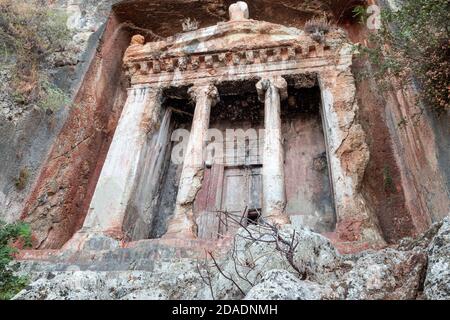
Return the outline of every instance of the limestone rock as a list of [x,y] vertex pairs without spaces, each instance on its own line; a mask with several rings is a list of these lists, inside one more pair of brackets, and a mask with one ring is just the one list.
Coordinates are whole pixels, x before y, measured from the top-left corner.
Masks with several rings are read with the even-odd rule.
[[195,299],[209,299],[208,291],[204,290],[204,284],[192,265],[188,264],[171,264],[170,267],[159,273],[144,271],[73,271],[51,272],[44,274],[13,299],[18,300],[138,300]]
[[298,268],[305,271],[309,279],[322,283],[329,280],[330,276],[333,279],[341,265],[341,257],[328,239],[321,235],[312,231],[307,228],[300,228],[298,227],[295,229],[288,225],[282,228],[282,231],[288,234],[296,234],[298,246],[294,252],[293,260]]
[[435,223],[426,231],[419,236],[413,239],[409,237],[401,240],[397,248],[403,251],[408,251],[416,249],[420,249],[425,250],[430,246],[430,244],[436,236],[443,225],[443,221]]
[[246,295],[245,300],[319,300],[328,298],[332,295],[331,290],[309,281],[301,281],[293,274],[284,270],[272,270],[264,274],[264,275],[258,284],[251,289]]
[[[293,243],[292,262],[288,261],[287,256],[288,246],[278,241],[278,249],[273,232],[263,227],[251,226],[248,230],[240,229],[235,238],[234,247],[223,261],[220,268],[227,277],[232,279],[244,292],[248,292],[262,277],[266,271],[275,269],[288,271],[300,278],[304,274],[310,279],[319,283],[325,283],[330,279],[334,279],[335,274],[331,272],[336,270],[340,264],[340,258],[328,239],[305,228],[294,229],[291,225],[285,225],[279,231],[278,236],[287,243]],[[213,280],[213,288],[217,299],[230,299],[243,298],[242,292],[230,280],[219,274]]]
[[333,286],[344,288],[346,292],[345,297],[350,300],[389,300],[416,299],[426,266],[426,255],[422,252],[418,251],[402,252],[389,248],[379,251],[367,251],[362,253],[355,257],[354,264],[350,271],[343,276],[339,284]]
[[[142,267],[151,264],[144,259],[152,259],[147,251],[134,252],[132,256],[139,263],[134,266],[135,270],[127,270],[132,267],[125,264],[122,269],[112,269],[108,259],[117,259],[117,254],[105,254],[103,262],[96,259],[87,271],[50,271],[56,264],[48,264],[29,286],[15,297],[15,299],[209,299],[243,299],[252,300],[269,299],[273,300],[284,299],[314,300],[323,299],[373,300],[382,299],[416,299],[420,297],[425,276],[424,294],[427,299],[449,299],[450,288],[449,249],[450,220],[448,217],[426,251],[419,245],[409,250],[390,248],[377,251],[367,251],[352,255],[339,255],[327,239],[305,228],[286,225],[275,234],[278,240],[278,249],[272,232],[260,225],[238,230],[234,245],[223,255],[217,254],[215,258],[217,265],[210,260],[202,262],[189,256],[179,259],[170,258],[171,253],[162,247],[158,249],[159,257],[166,257],[149,270]],[[286,254],[285,242],[294,243],[291,259]],[[429,267],[426,271],[427,253],[429,257]]]
[[429,262],[424,287],[425,298],[435,300],[450,300],[450,219],[448,216],[444,221],[438,233],[431,243],[428,249]]

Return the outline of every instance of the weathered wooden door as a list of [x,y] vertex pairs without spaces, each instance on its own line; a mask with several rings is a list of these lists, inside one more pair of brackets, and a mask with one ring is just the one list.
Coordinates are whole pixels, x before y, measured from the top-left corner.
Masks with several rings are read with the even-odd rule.
[[[211,168],[207,175],[204,183],[208,184],[209,194],[213,193],[215,196],[206,196],[205,203],[206,201],[205,210],[199,214],[197,220],[199,237],[209,239],[219,238],[226,234],[234,231],[238,229],[240,223],[247,224],[247,212],[260,212],[262,205],[262,189],[261,166],[249,166],[231,167],[217,166]],[[221,173],[217,172],[219,169],[223,169]],[[209,188],[215,188],[215,190]]]
[[261,211],[262,203],[262,180],[260,167],[242,167],[238,168],[225,168],[223,188],[221,203],[221,210],[222,218],[219,224],[219,234],[223,235],[229,232],[233,232],[239,228],[240,224],[247,225],[247,216],[248,212]]

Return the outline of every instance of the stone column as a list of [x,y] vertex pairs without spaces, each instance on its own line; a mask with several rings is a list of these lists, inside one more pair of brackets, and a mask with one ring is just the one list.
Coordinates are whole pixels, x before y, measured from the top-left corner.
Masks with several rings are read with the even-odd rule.
[[131,202],[143,168],[144,155],[149,147],[149,135],[155,131],[159,119],[161,104],[161,89],[145,86],[136,86],[128,90],[128,97],[120,118],[104,164],[91,202],[88,213],[81,231],[89,233],[102,233],[117,239],[124,238],[123,225],[127,209]]
[[177,197],[174,215],[168,226],[168,230],[164,238],[176,238],[191,239],[196,238],[197,230],[193,214],[193,204],[202,184],[205,162],[207,132],[209,128],[210,112],[211,108],[218,100],[219,96],[216,87],[211,84],[199,84],[189,89],[189,94],[196,104],[189,140],[184,158],[183,167]]
[[290,219],[284,212],[286,202],[286,198],[284,180],[284,154],[282,142],[281,122],[280,113],[280,104],[281,100],[287,98],[287,82],[281,77],[275,77],[273,78],[260,80],[256,85],[259,97],[259,99],[265,103],[265,114],[264,119],[265,129],[262,176],[263,176],[263,217],[277,224],[284,224],[289,223]]

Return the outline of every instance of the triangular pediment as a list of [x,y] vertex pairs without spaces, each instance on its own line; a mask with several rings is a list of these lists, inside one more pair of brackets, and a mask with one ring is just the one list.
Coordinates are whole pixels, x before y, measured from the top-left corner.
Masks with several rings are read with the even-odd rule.
[[194,79],[221,78],[231,78],[236,76],[261,74],[270,70],[282,70],[303,68],[307,66],[324,66],[334,62],[342,46],[345,42],[345,36],[338,28],[331,29],[328,34],[319,41],[313,39],[310,34],[303,30],[263,21],[249,19],[245,4],[238,2],[233,9],[230,5],[230,21],[219,23],[213,26],[199,29],[178,34],[158,41],[145,43],[144,37],[140,35],[133,36],[131,44],[125,52],[124,64],[132,84],[153,83],[188,83]]
[[241,21],[232,21],[220,23],[214,26],[200,29],[180,34],[167,38],[162,41],[150,42],[143,45],[131,45],[125,54],[128,61],[138,61],[142,59],[172,57],[179,57],[188,55],[214,53],[226,51],[231,52],[253,49],[268,48],[304,42],[308,38],[302,30],[301,30],[267,22],[252,20],[245,20]]

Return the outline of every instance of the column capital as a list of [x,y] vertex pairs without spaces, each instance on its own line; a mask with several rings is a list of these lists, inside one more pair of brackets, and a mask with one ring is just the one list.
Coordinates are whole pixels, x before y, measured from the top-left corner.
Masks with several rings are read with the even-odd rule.
[[213,106],[220,100],[219,95],[219,93],[217,89],[213,84],[209,83],[205,84],[196,84],[190,88],[188,89],[188,93],[191,98],[194,102],[196,102],[201,98],[206,98],[211,99],[211,105]]
[[264,78],[259,81],[256,85],[256,87],[260,101],[264,101],[265,99],[265,94],[267,90],[271,87],[278,90],[278,91],[280,95],[280,99],[283,100],[287,98],[288,97],[287,88],[287,83],[285,79],[283,77],[279,76],[273,76],[275,77]]

